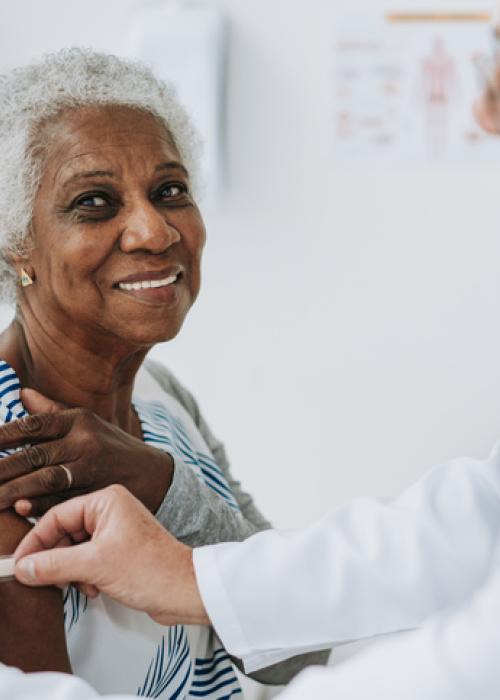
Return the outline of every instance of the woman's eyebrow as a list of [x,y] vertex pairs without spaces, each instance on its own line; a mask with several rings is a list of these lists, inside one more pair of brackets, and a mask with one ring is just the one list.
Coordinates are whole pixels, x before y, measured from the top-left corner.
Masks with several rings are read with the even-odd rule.
[[[112,171],[102,170],[91,170],[89,171],[77,172],[71,175],[68,179],[63,182],[64,186],[69,186],[72,182],[83,179],[88,179],[96,177],[105,177],[116,178],[116,174]],[[160,172],[164,170],[169,170],[178,169],[182,171],[187,178],[189,176],[188,172],[184,165],[177,161],[168,161],[160,164],[155,167],[155,172]]]
[[176,161],[169,161],[160,164],[155,167],[155,172],[159,172],[164,170],[180,169],[188,178],[189,174],[183,163]]
[[87,179],[95,177],[108,177],[115,178],[116,174],[111,171],[101,170],[90,170],[92,171],[77,172],[70,176],[63,184],[66,186],[77,180],[83,179]]

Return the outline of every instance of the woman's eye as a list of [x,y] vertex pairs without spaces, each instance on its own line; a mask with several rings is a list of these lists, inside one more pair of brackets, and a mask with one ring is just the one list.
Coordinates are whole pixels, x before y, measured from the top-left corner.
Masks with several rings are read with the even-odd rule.
[[187,192],[187,188],[183,185],[179,184],[171,184],[166,186],[165,186],[160,189],[159,194],[162,199],[173,199],[178,197]]
[[87,195],[82,197],[77,201],[77,205],[79,206],[93,208],[99,208],[107,206],[108,202],[101,196],[97,195]]

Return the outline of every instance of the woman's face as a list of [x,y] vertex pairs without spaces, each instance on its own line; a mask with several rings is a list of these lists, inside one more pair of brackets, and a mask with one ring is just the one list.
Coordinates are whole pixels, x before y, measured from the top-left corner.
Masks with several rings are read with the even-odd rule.
[[113,339],[134,346],[146,346],[175,337],[198,293],[200,284],[200,261],[205,238],[203,221],[190,193],[188,175],[168,132],[153,116],[128,107],[87,107],[64,115],[44,130],[46,153],[43,177],[34,203],[33,224],[34,247],[28,256],[37,280],[26,292],[27,302],[34,308],[41,309],[47,321],[63,328],[67,332],[100,340]]

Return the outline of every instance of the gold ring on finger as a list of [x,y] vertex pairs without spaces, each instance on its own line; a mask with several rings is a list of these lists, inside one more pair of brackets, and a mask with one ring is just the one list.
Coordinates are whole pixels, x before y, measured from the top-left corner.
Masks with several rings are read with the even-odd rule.
[[72,487],[73,481],[73,477],[72,473],[68,467],[61,463],[59,465],[64,471],[66,475],[67,479],[67,484],[65,488],[68,490]]

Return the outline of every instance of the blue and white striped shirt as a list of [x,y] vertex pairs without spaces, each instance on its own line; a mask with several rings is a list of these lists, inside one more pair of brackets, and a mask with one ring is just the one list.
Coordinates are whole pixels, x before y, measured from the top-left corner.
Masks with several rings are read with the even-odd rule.
[[[103,596],[89,600],[72,586],[66,590],[64,598],[65,623],[69,655],[74,672],[92,685],[101,693],[125,693],[165,700],[187,700],[191,698],[205,698],[209,700],[227,700],[242,693],[231,661],[211,628],[188,626],[165,627],[154,622],[148,616],[128,609]],[[144,442],[170,454],[190,467],[201,480],[237,511],[238,505],[225,478],[188,413],[176,400],[165,392],[144,369],[137,377],[133,402],[141,423]],[[27,414],[20,400],[20,384],[15,372],[6,362],[0,361],[0,421],[7,422],[23,417]],[[0,457],[5,456],[9,452],[0,452]]]

